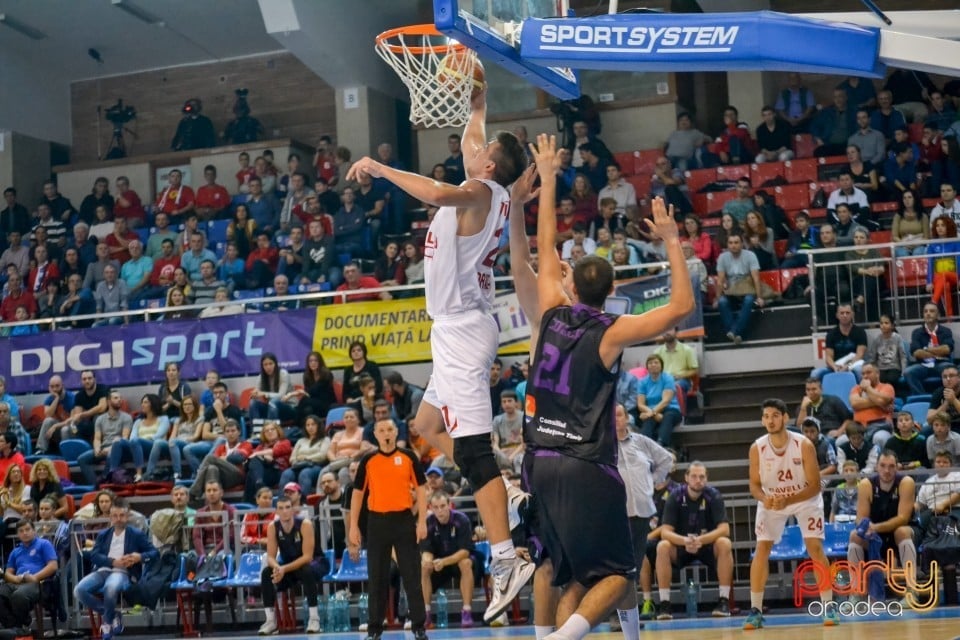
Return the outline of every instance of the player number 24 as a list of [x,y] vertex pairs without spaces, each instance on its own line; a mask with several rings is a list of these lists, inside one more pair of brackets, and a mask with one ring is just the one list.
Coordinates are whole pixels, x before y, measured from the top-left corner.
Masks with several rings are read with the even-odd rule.
[[788,469],[786,470],[778,470],[778,481],[782,482],[786,481],[793,480],[792,470]]

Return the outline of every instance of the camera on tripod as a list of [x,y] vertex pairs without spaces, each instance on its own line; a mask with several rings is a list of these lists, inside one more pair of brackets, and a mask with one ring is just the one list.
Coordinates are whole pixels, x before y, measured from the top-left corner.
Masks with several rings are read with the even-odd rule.
[[123,125],[131,121],[136,118],[136,111],[134,107],[129,105],[125,106],[122,99],[118,99],[117,103],[104,111],[105,118],[113,124],[115,131],[122,130]]

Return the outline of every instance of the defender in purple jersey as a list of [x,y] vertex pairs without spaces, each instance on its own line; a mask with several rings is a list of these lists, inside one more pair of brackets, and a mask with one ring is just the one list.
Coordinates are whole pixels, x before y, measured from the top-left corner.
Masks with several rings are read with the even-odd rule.
[[[638,316],[605,314],[602,310],[606,297],[613,291],[614,272],[608,261],[591,256],[579,260],[574,267],[572,296],[568,296],[562,285],[560,259],[555,251],[540,250],[537,285],[540,329],[528,390],[528,417],[524,432],[528,450],[535,454],[530,485],[538,500],[541,536],[554,565],[554,584],[565,586],[558,610],[557,631],[546,637],[550,640],[580,640],[616,606],[619,612],[624,633],[635,637],[640,631],[634,582],[636,573],[626,507],[625,486],[617,470],[617,439],[615,429],[615,391],[622,353],[626,347],[654,337],[676,324],[694,309],[693,292],[672,213],[658,197],[653,204],[653,221],[646,220],[650,232],[661,236],[669,259],[673,286],[668,304]],[[556,246],[556,175],[559,164],[554,136],[540,135],[533,152],[541,182],[537,240],[540,248]]]

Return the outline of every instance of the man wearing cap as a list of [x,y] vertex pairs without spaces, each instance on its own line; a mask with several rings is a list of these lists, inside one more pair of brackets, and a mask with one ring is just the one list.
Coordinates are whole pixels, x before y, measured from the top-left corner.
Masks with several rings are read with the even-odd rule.
[[302,486],[296,482],[287,482],[283,488],[283,495],[290,499],[292,505],[295,512],[299,510],[302,506]]
[[438,492],[442,492],[450,496],[458,496],[461,490],[452,482],[446,480],[442,468],[435,466],[430,466],[425,473],[427,482],[425,487],[429,496]]

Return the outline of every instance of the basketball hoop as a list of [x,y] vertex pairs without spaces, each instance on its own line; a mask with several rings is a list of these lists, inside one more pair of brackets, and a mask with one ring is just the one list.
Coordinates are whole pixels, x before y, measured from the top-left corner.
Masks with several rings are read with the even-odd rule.
[[[389,29],[376,37],[375,49],[378,55],[391,66],[408,88],[411,102],[410,122],[427,127],[460,127],[465,125],[469,118],[471,93],[474,87],[474,70],[477,60],[476,54],[465,46],[442,35],[432,23]],[[443,72],[443,82],[438,81],[438,76]],[[454,56],[448,54],[463,54]]]

